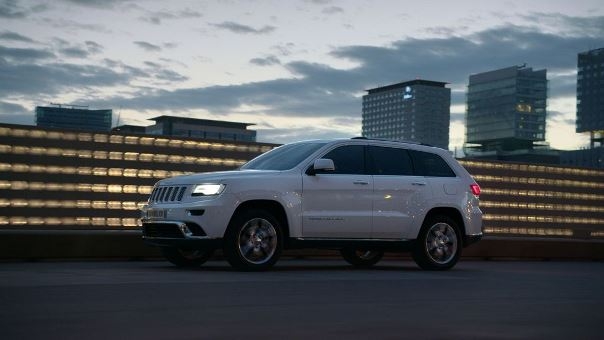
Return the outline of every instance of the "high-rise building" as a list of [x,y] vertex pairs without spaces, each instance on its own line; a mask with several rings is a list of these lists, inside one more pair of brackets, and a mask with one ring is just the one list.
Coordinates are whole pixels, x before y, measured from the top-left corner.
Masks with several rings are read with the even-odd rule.
[[147,126],[146,133],[158,135],[190,137],[219,140],[227,140],[249,142],[256,142],[256,131],[247,129],[248,126],[255,125],[246,123],[221,121],[172,116],[164,116],[166,115],[149,119],[155,121],[155,125]]
[[363,96],[362,121],[362,136],[369,138],[380,138],[394,140],[414,141],[448,149],[449,139],[451,89],[444,86],[448,83],[418,79],[380,87],[367,90],[368,94]]
[[510,67],[469,76],[469,83],[467,95],[466,136],[465,153],[469,156],[483,154],[502,155],[520,150],[533,151],[545,138],[547,88],[546,69],[535,71],[531,68],[525,65]]
[[111,130],[112,118],[112,109],[92,110],[85,106],[72,105],[52,104],[53,106],[36,106],[36,125],[45,128],[57,128],[68,129],[85,130],[102,131],[107,132]]
[[599,146],[603,146],[604,136],[604,47],[578,54],[577,96],[577,107],[576,132],[589,132],[591,139],[591,147]]

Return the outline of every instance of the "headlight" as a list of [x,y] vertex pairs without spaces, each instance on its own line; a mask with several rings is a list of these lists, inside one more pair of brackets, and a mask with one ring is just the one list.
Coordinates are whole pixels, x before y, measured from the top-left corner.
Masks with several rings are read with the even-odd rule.
[[218,195],[223,192],[225,188],[225,184],[199,184],[194,187],[192,191],[192,196],[211,196]]

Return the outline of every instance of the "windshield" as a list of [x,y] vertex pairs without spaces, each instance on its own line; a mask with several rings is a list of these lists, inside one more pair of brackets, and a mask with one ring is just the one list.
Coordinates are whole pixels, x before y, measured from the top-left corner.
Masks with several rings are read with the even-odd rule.
[[291,169],[297,165],[317,150],[326,144],[326,142],[302,142],[300,143],[287,144],[272,150],[257,157],[245,164],[240,168],[243,170],[286,170]]

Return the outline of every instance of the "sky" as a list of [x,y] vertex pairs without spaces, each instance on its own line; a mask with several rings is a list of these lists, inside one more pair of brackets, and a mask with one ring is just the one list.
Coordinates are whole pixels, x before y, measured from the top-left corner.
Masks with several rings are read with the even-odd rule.
[[252,1],[224,0],[207,1],[117,0],[60,0],[44,1],[0,0],[0,123],[35,124],[34,106],[56,103],[86,105],[94,109],[114,109],[114,124],[152,125],[150,118],[165,115],[253,123],[260,142],[279,143],[318,138],[361,136],[362,96],[371,88],[416,79],[423,79],[447,82],[452,90],[450,136],[450,149],[462,148],[465,131],[465,98],[469,75],[525,63],[534,69],[547,69],[548,89],[546,140],[553,148],[567,150],[586,147],[590,136],[575,133],[577,53],[604,46],[604,4],[601,0],[463,1],[313,0]]

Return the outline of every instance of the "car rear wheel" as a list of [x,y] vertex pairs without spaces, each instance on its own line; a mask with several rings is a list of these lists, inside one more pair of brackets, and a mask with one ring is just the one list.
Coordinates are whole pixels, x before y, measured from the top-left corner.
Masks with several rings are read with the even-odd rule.
[[255,210],[247,210],[237,214],[230,223],[225,239],[224,250],[225,255],[228,261],[234,268],[251,271],[264,270],[268,269],[276,263],[282,251],[283,245],[283,238],[281,225],[275,217],[267,211],[253,209]]
[[195,267],[200,266],[206,262],[213,254],[214,250],[207,250],[189,249],[191,250],[168,247],[162,248],[162,252],[165,258],[170,262],[175,265],[179,267]]
[[381,260],[385,252],[378,250],[367,250],[351,248],[345,248],[340,250],[341,254],[345,261],[352,265],[356,267],[363,267],[365,268],[373,266]]
[[448,216],[441,215],[437,215],[426,219],[421,229],[415,244],[412,254],[414,260],[422,269],[431,270],[446,270],[452,268],[457,262],[461,254],[462,247],[460,230],[456,222]]

